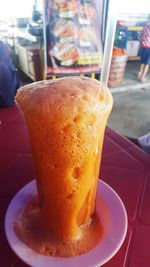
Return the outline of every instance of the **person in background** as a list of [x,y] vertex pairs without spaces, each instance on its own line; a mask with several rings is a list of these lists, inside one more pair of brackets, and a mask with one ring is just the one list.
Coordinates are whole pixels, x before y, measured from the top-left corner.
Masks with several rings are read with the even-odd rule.
[[140,70],[138,74],[138,78],[140,82],[145,82],[145,79],[149,69],[150,61],[150,16],[149,14],[148,19],[146,25],[143,30],[140,36],[140,45],[141,49],[140,54],[141,59],[140,61],[141,65],[140,66]]
[[10,58],[8,49],[6,45],[2,42],[0,40],[0,108],[11,106],[14,104],[14,98],[16,94],[17,90],[20,86],[20,82],[17,78],[15,69],[12,63]]

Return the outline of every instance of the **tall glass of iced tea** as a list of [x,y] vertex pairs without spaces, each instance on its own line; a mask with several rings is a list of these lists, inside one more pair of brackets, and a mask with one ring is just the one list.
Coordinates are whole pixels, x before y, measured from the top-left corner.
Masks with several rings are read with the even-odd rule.
[[112,98],[111,94],[107,88],[97,80],[90,78],[68,77],[54,80],[37,82],[23,87],[18,91],[16,99],[24,113],[29,133],[36,172],[36,178],[40,210],[40,214],[44,226],[52,232],[56,239],[65,242],[75,242],[82,239],[82,230],[86,224],[88,228],[95,212],[95,204],[96,192],[99,174],[104,134],[107,120],[112,108]]

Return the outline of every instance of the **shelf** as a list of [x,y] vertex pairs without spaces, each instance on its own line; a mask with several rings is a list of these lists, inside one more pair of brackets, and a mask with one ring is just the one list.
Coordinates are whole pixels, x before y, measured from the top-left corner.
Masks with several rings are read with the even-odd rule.
[[128,60],[132,61],[135,60],[139,60],[141,58],[138,56],[132,56],[128,57]]
[[36,42],[41,43],[41,42],[43,38],[44,37],[39,36],[35,36],[29,33],[28,32],[26,28],[16,28],[10,27],[9,30],[8,34],[10,34],[14,36],[14,38],[21,37],[19,38],[23,38],[32,42]]
[[143,30],[143,26],[129,26],[128,29],[130,31],[139,31]]

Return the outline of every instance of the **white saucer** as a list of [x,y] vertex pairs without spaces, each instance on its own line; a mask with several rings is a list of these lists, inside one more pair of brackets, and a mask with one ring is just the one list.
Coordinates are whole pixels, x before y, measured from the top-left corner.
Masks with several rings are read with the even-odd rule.
[[86,267],[96,267],[102,265],[112,258],[117,252],[121,246],[123,242],[126,235],[127,229],[127,216],[125,208],[121,200],[114,190],[104,182],[100,180],[98,183],[98,189],[96,203],[96,209],[97,213],[100,218],[101,224],[104,226],[105,234],[96,247],[86,253],[82,255],[69,258],[51,257],[43,256],[37,253],[31,249],[19,239],[14,230],[14,220],[18,215],[20,211],[25,205],[27,201],[32,195],[36,194],[36,186],[35,181],[30,182],[19,191],[12,200],[7,210],[5,221],[5,230],[8,242],[13,251],[17,254],[18,257],[31,266],[38,267],[75,267],[79,266]]

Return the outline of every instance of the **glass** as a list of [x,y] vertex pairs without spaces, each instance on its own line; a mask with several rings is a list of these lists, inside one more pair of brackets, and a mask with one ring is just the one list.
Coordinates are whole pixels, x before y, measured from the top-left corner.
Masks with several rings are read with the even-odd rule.
[[105,128],[107,120],[112,108],[112,97],[107,87],[106,87],[98,81],[94,79],[83,77],[70,77],[47,81],[43,81],[31,84],[23,87],[18,91],[16,99],[24,113],[29,133],[36,172],[36,178],[41,217],[44,225],[60,240],[68,241],[69,240],[79,240],[82,235],[82,226],[90,224],[92,216],[94,215],[97,184],[98,180]]

